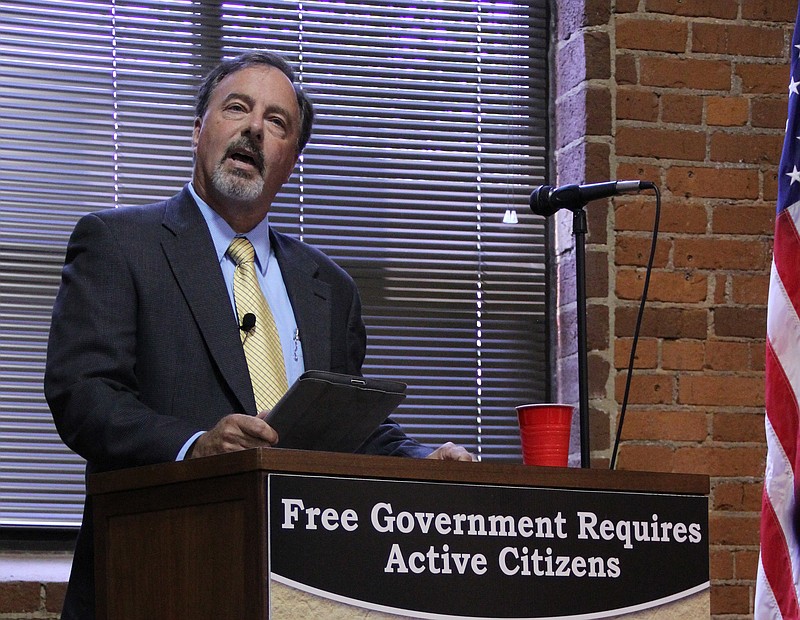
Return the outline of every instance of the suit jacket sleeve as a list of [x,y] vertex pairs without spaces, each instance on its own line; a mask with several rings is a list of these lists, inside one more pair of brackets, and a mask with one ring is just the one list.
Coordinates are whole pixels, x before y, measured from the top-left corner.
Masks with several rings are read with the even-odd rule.
[[54,308],[45,378],[45,393],[59,432],[67,445],[86,459],[97,470],[173,460],[183,443],[198,429],[196,425],[178,417],[160,414],[142,402],[137,374],[137,294],[131,268],[108,227],[96,216],[88,215],[78,223],[69,242],[61,286]]
[[[239,342],[235,318],[230,310],[221,275],[206,228],[187,225],[186,246],[202,248],[184,260],[203,275],[196,277],[206,301],[188,300],[186,286],[179,285],[178,264],[169,260],[167,249],[175,236],[162,225],[164,202],[154,208],[117,209],[86,216],[78,222],[68,245],[61,286],[54,306],[45,376],[45,393],[59,433],[69,447],[88,461],[89,472],[175,460],[181,447],[196,431],[210,429],[219,418],[234,411],[244,412],[248,405],[235,397],[229,381],[224,380],[212,353],[211,335],[221,342],[231,342],[229,372],[247,387],[246,363]],[[201,314],[206,313],[208,327],[201,329]],[[216,316],[205,308],[220,307]]]

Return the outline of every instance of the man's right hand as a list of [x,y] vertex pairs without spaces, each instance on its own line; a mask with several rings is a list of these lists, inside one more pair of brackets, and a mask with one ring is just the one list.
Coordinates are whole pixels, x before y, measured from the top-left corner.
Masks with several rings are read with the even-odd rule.
[[211,429],[199,437],[195,442],[189,452],[188,458],[195,458],[260,447],[272,447],[278,442],[278,433],[268,424],[263,419],[267,412],[263,412],[256,417],[243,414],[231,414],[223,418]]

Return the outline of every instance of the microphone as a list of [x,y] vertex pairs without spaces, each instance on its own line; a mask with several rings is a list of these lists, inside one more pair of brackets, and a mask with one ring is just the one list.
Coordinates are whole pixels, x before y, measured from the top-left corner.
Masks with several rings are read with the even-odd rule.
[[242,322],[239,329],[245,332],[249,332],[255,327],[256,321],[256,315],[252,313],[246,313],[242,318]]
[[582,185],[567,185],[556,188],[545,185],[540,186],[530,195],[530,207],[536,215],[549,216],[564,208],[575,210],[594,200],[611,197],[619,194],[636,192],[648,188],[654,188],[653,183],[647,181],[632,180],[628,181],[613,181]]

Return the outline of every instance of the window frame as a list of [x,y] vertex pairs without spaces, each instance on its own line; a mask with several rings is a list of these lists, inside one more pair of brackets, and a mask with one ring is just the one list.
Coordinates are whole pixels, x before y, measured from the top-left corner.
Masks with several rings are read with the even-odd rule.
[[[528,213],[526,193],[547,177],[547,1],[519,2],[527,11],[513,27],[526,29],[534,18],[542,40],[520,52],[532,71],[519,90],[519,102],[536,95],[536,114],[506,113],[515,119],[504,127],[498,101],[515,97],[505,90],[502,70],[490,81],[490,67],[503,57],[492,53],[491,42],[509,36],[502,25],[490,33],[491,13],[512,3],[436,1],[418,3],[415,19],[401,13],[413,7],[377,0],[336,4],[367,7],[360,18],[344,28],[319,0],[301,3],[322,25],[315,35],[311,16],[291,22],[300,2],[272,2],[270,23],[257,7],[208,1],[122,0],[24,0],[0,7],[1,53],[12,59],[3,70],[0,173],[3,266],[0,287],[3,303],[0,353],[4,359],[0,445],[14,446],[19,470],[3,467],[0,489],[15,503],[27,484],[43,497],[31,503],[50,515],[44,528],[75,528],[83,500],[83,461],[60,443],[41,392],[47,330],[68,235],[80,214],[123,204],[142,204],[174,194],[188,178],[194,87],[216,60],[273,37],[270,48],[286,54],[317,105],[319,120],[310,144],[270,215],[272,224],[322,249],[351,273],[361,289],[370,345],[364,373],[408,381],[410,395],[395,417],[411,434],[430,444],[449,439],[462,443],[484,459],[513,460],[518,446],[513,405],[549,397],[547,223]],[[419,49],[393,50],[387,33],[386,49],[358,46],[359,26],[403,20],[422,42]],[[402,75],[384,86],[368,83],[375,70],[362,70],[357,52],[383,61]],[[457,134],[470,114],[481,119],[483,134],[474,136],[474,171]],[[397,243],[390,248],[379,235],[370,201],[385,201],[386,228]],[[414,354],[397,359],[398,319],[416,312],[422,317],[401,332]],[[539,133],[518,153],[504,152],[502,139],[535,128]],[[452,31],[460,4],[474,9],[472,35]],[[445,86],[427,83],[438,74],[453,90],[448,101],[458,112],[448,118],[436,97]],[[476,65],[468,80],[455,71],[474,42]],[[525,329],[537,330],[528,347],[510,354],[513,336]],[[37,527],[39,523],[0,513],[0,523],[18,528]],[[408,246],[421,223],[428,224],[426,244],[412,252]],[[467,257],[440,268],[425,262],[431,254]],[[395,115],[398,108],[427,125],[411,131]],[[331,49],[337,36],[357,41],[337,56]],[[518,216],[514,241],[502,217],[507,212]],[[474,99],[455,87],[470,79],[476,86]],[[503,316],[496,329],[487,325],[490,311]],[[403,92],[383,102],[379,92],[391,92],[390,85]],[[394,169],[407,174],[387,190]],[[394,299],[394,308],[376,302],[382,293]],[[473,394],[456,383],[466,377],[474,384]],[[444,276],[460,271],[463,278],[444,283]],[[407,268],[409,255],[423,267]],[[416,215],[407,203],[424,205]],[[462,179],[473,175],[469,189]],[[315,49],[315,38],[327,38]]]

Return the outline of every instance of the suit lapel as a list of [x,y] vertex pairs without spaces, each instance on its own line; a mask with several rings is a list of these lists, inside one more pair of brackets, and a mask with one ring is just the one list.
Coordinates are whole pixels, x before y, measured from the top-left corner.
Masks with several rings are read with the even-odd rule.
[[331,362],[331,295],[330,286],[317,277],[319,269],[318,264],[299,242],[270,229],[271,239],[295,316],[302,345],[305,369],[329,370]]
[[162,236],[162,246],[175,278],[189,306],[210,353],[222,376],[241,404],[242,412],[256,414],[256,407],[245,358],[240,342],[238,327],[230,306],[228,294],[210,234],[201,214],[188,191],[185,187],[182,193],[168,201],[163,224],[172,234]]

